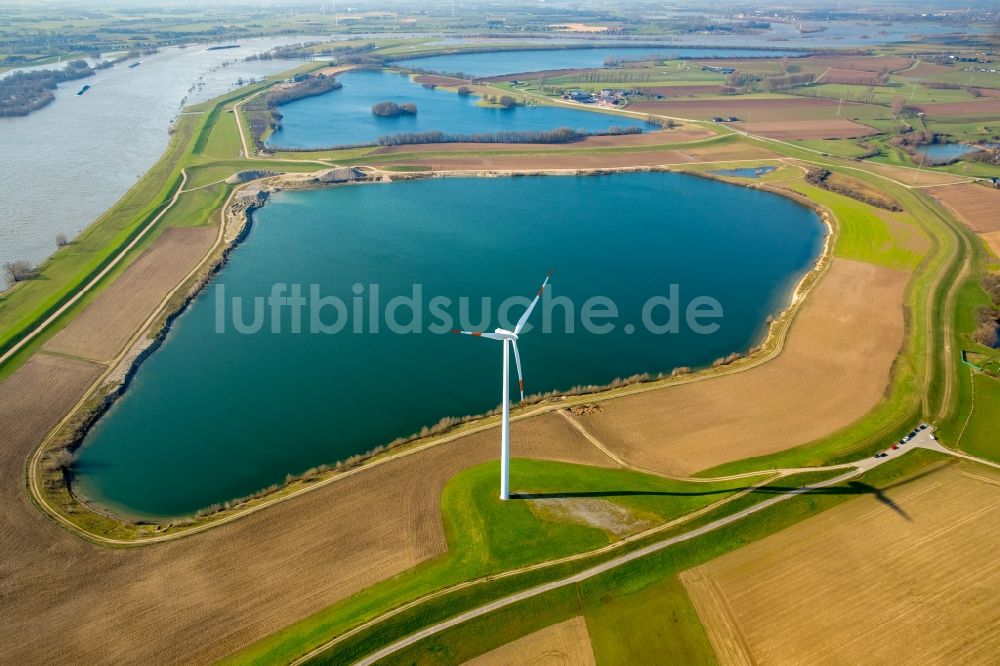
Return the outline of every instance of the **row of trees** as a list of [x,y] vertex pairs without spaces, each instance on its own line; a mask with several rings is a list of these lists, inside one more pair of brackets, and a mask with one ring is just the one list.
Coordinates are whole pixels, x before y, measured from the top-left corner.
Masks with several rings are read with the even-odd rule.
[[380,136],[377,140],[378,145],[384,146],[439,143],[524,143],[557,144],[575,142],[588,136],[637,134],[643,132],[642,128],[613,126],[604,132],[589,132],[585,130],[576,130],[564,127],[546,131],[505,131],[488,133],[452,134],[440,131],[414,132]]
[[54,99],[53,92],[59,83],[92,76],[95,72],[83,59],[70,62],[64,70],[54,70],[16,71],[0,79],[0,116],[24,116],[51,103]]

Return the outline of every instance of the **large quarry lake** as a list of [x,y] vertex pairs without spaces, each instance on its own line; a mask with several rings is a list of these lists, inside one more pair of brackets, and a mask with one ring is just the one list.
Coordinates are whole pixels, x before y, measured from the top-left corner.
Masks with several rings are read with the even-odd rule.
[[[492,341],[442,333],[455,325],[481,330],[498,327],[497,312],[506,297],[518,296],[506,316],[515,321],[549,268],[554,270],[550,297],[564,300],[540,305],[520,343],[528,393],[603,383],[635,373],[668,373],[677,366],[703,366],[734,351],[745,352],[765,335],[767,317],[786,307],[792,287],[817,258],[826,230],[813,212],[777,195],[680,174],[641,173],[589,176],[425,180],[279,193],[257,214],[251,233],[216,278],[177,320],[163,345],[144,362],[125,394],[95,426],[80,449],[75,489],[94,502],[129,516],[175,516],[246,494],[322,463],[334,463],[420,429],[446,416],[482,413],[500,403],[501,346]],[[678,333],[652,332],[643,324],[642,312],[649,298],[671,296],[671,284],[677,285]],[[698,296],[716,299],[724,312],[714,333],[697,332],[686,322],[685,310]],[[306,300],[297,323],[290,307],[279,308],[275,321],[266,301],[275,285],[299,285]],[[391,321],[386,308],[395,296],[412,296],[416,284],[422,294],[420,333],[392,332],[392,321],[412,328],[412,311],[401,300]],[[591,318],[591,324],[613,326],[604,333],[583,326],[583,309],[606,313],[608,301],[586,301],[601,296],[616,304],[618,318]],[[328,301],[319,321],[340,331],[315,332],[310,310],[317,305],[311,285]],[[649,313],[656,325],[668,325],[672,308],[662,302]],[[234,297],[240,297],[238,318],[233,317]],[[328,302],[335,297],[344,304],[342,312]]]
[[[602,132],[613,126],[626,127],[646,127],[646,122],[633,118],[552,106],[515,107],[508,109],[477,106],[479,97],[461,96],[453,92],[430,89],[414,83],[405,75],[380,71],[357,71],[338,75],[344,87],[324,94],[301,99],[281,106],[282,127],[269,138],[268,144],[273,147],[308,148],[373,143],[382,135],[436,130],[451,134],[487,133],[505,131],[549,130],[564,127],[592,132]],[[378,117],[372,114],[372,105],[383,101],[416,104],[417,114],[392,117]]]

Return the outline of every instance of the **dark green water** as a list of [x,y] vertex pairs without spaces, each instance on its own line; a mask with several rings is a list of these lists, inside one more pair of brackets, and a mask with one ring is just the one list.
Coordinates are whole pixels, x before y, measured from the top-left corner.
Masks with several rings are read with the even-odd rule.
[[[495,315],[504,297],[533,295],[548,268],[554,269],[551,295],[573,302],[575,333],[565,332],[565,307],[551,308],[551,331],[532,330],[521,337],[528,393],[594,383],[642,372],[667,372],[679,365],[702,366],[733,351],[745,351],[763,336],[766,317],[786,306],[790,289],[816,258],[825,232],[815,213],[772,194],[678,174],[652,173],[587,177],[444,179],[279,194],[256,215],[253,230],[212,284],[176,322],[165,343],[142,366],[129,389],[90,433],[80,452],[77,489],[94,501],[128,515],[171,516],[244,495],[321,463],[331,463],[408,434],[444,416],[483,412],[500,401],[501,346],[493,341],[431,332],[427,328],[452,328],[437,315],[459,316],[458,297],[471,297],[469,325],[481,330],[482,296],[494,299],[486,314]],[[231,316],[223,318],[225,332],[216,332],[219,294],[242,297],[243,322],[252,323],[255,297],[268,297],[275,283],[319,285],[320,295],[340,297],[350,318],[356,282],[365,286],[363,333],[354,333],[354,318],[337,334],[310,333],[310,315],[303,314],[296,334],[290,307],[279,310],[280,333],[270,333],[270,310],[264,310],[268,325],[255,334],[236,333]],[[677,284],[681,308],[700,295],[718,299],[724,313],[714,334],[695,334],[681,318],[679,333],[656,334],[643,327],[641,313],[648,298],[669,293],[669,284]],[[423,333],[393,334],[383,314],[376,334],[368,315],[370,284],[378,284],[382,309],[394,295],[411,295],[415,282],[423,286]],[[595,296],[611,298],[620,312],[610,333],[585,332],[580,319],[585,300]],[[429,300],[436,296],[450,297],[454,305],[431,310]],[[332,306],[320,314],[332,326],[338,313]],[[656,323],[666,322],[667,307],[653,310]],[[411,322],[405,307],[395,317],[401,325]],[[509,313],[516,321],[524,307],[516,302]],[[541,325],[544,304],[531,320]]]

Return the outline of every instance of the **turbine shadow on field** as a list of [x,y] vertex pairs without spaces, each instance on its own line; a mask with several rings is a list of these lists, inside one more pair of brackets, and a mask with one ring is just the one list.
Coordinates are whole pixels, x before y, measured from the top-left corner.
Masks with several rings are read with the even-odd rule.
[[861,481],[850,481],[846,485],[814,488],[803,491],[801,486],[766,486],[756,487],[750,486],[700,491],[679,491],[607,490],[529,493],[511,493],[511,499],[528,500],[584,498],[604,498],[640,496],[689,497],[728,494],[748,491],[753,494],[779,495],[797,492],[806,495],[871,495],[878,501],[891,509],[907,522],[912,522],[912,517],[891,498],[886,495],[885,491],[913,481],[927,474],[922,474],[882,488],[877,488]]

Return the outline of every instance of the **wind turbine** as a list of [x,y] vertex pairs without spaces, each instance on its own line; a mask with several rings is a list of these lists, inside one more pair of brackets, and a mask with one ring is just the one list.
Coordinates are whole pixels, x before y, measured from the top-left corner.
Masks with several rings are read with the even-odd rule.
[[502,341],[503,345],[501,455],[501,471],[500,500],[509,500],[509,471],[510,453],[509,430],[509,409],[510,405],[509,390],[509,350],[512,345],[518,379],[522,404],[525,396],[521,364],[517,343],[520,334],[549,281],[550,273],[545,279],[528,307],[516,324],[513,331],[498,328],[493,332],[475,332],[453,329],[453,333],[487,338],[493,340]]

